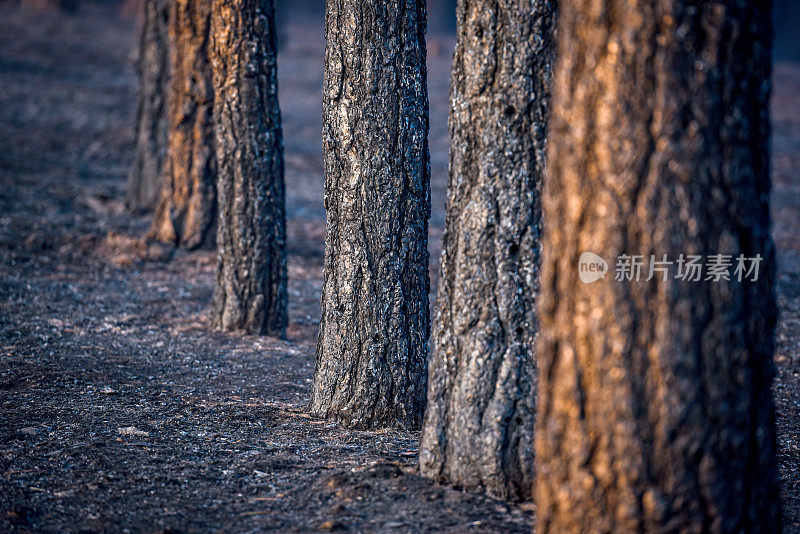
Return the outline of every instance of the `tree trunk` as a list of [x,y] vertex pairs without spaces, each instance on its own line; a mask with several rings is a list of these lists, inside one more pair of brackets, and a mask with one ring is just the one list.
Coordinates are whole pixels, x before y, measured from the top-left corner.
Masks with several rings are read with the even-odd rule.
[[217,233],[218,256],[214,305],[214,327],[224,331],[240,329],[252,334],[284,335],[287,322],[287,284],[285,198],[283,172],[281,117],[278,102],[275,19],[272,0],[214,0],[212,5],[214,86],[216,94],[214,109],[217,145],[219,215]]
[[214,142],[212,73],[208,56],[209,52],[211,1],[173,0],[170,19],[171,61],[173,72],[170,84],[168,150],[164,166],[163,186],[150,233],[151,238],[190,249],[213,245],[216,213],[215,183],[216,179],[216,162]]
[[[776,312],[774,289],[774,250],[769,231],[769,130],[768,109],[771,33],[769,4],[753,2],[698,3],[687,0],[637,3],[614,1],[602,4],[565,0],[559,7],[558,52],[544,204],[545,229],[540,317],[542,331],[538,350],[539,394],[536,440],[538,532],[777,532],[780,528],[776,475],[774,413],[771,391],[773,340]],[[641,280],[617,281],[613,274],[592,283],[581,283],[578,274],[579,255],[588,251],[603,257],[614,271],[621,255],[644,255],[645,267]],[[708,280],[710,254],[763,258],[757,282],[751,278]],[[659,261],[680,261],[680,255],[701,255],[706,268],[698,282],[677,278],[679,263],[646,281],[651,253]]]
[[[127,19],[130,19],[140,23],[144,20],[143,15],[145,15],[146,9],[146,4],[151,0],[124,0],[119,11],[121,16]],[[167,33],[166,26],[163,32]]]
[[129,176],[126,203],[132,211],[152,211],[156,206],[163,181],[163,165],[166,154],[168,125],[167,114],[167,99],[171,70],[169,53],[170,47],[168,31],[169,23],[170,0],[147,0],[144,5],[144,21],[141,32],[140,46],[138,63],[139,87],[136,134],[136,149],[134,163]]
[[323,137],[327,223],[321,320],[311,412],[338,420],[347,426],[361,428],[397,425],[413,429],[420,426],[425,403],[427,341],[429,332],[427,227],[430,208],[429,190],[428,113],[425,59],[425,9],[423,0],[388,0],[380,3],[364,0],[329,0],[327,5],[325,74],[323,94]]
[[442,270],[434,328],[434,350],[429,372],[428,400],[420,447],[421,474],[468,488],[482,488],[492,495],[508,499],[530,499],[533,485],[534,364],[533,345],[537,329],[534,303],[537,290],[541,214],[540,189],[544,167],[544,147],[553,46],[554,0],[492,0],[476,1],[460,0],[457,11],[458,37],[452,72],[450,124],[451,147],[447,213],[442,251]]

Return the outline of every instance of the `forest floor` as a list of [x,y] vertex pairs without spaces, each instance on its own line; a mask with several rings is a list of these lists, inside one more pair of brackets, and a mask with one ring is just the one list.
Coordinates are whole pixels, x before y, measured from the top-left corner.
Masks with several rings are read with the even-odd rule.
[[[416,475],[417,433],[397,431],[353,432],[307,416],[319,316],[324,228],[320,132],[323,37],[321,17],[311,23],[290,18],[283,26],[279,70],[285,141],[288,206],[290,323],[287,340],[209,332],[215,254],[210,251],[186,252],[145,245],[139,240],[148,227],[149,217],[128,215],[123,205],[126,176],[132,157],[136,83],[133,65],[136,40],[134,22],[120,18],[116,6],[87,3],[77,15],[65,16],[18,10],[0,1],[0,531],[328,531],[530,532],[533,505],[516,505],[434,483]],[[779,249],[779,291],[781,311],[776,359],[779,450],[786,531],[800,531],[800,144],[800,64],[777,64],[774,101],[774,233]],[[448,74],[453,37],[429,37],[432,166],[431,275],[435,286],[446,182]]]

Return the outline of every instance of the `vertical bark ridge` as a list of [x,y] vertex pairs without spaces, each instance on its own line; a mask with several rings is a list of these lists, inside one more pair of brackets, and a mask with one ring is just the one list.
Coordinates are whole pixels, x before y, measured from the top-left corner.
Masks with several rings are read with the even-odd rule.
[[425,9],[422,0],[395,0],[377,3],[360,0],[328,0],[326,11],[326,52],[323,97],[323,137],[327,223],[322,313],[311,412],[335,419],[350,427],[401,426],[418,429],[424,408],[427,344],[429,328],[427,227],[430,208],[429,192],[428,113],[425,61]]
[[209,51],[211,23],[211,1],[172,0],[172,11],[170,19],[171,60],[173,72],[170,84],[168,150],[164,164],[163,185],[149,237],[189,249],[212,246],[214,240],[216,217],[216,158],[214,142],[212,71],[209,59]]
[[[549,145],[549,169],[543,198],[546,227],[543,252],[538,411],[536,441],[537,471],[536,490],[538,532],[624,532],[645,531],[774,532],[780,529],[775,448],[774,409],[770,391],[776,314],[774,287],[774,248],[770,237],[769,198],[768,109],[771,29],[769,4],[734,0],[712,4],[673,0],[639,4],[617,1],[591,5],[571,0],[560,3],[558,54]],[[658,274],[649,281],[614,281],[615,261],[622,254],[678,260],[679,256],[720,254],[763,258],[758,281],[675,280],[676,265],[665,282]],[[586,250],[598,254],[610,264],[611,274],[590,285],[578,281],[578,257]]]
[[144,14],[137,67],[139,78],[139,85],[136,132],[135,136],[136,144],[134,162],[129,175],[126,205],[133,211],[149,211],[155,209],[161,190],[163,178],[163,167],[167,149],[168,118],[167,111],[167,98],[171,73],[170,56],[169,26],[170,0],[147,0],[144,4]]
[[218,255],[213,323],[215,328],[223,331],[240,330],[253,334],[284,336],[288,318],[287,304],[286,226],[282,128],[278,97],[275,14],[272,0],[214,0],[212,4],[212,62],[216,95],[214,107],[218,169],[217,185],[219,212],[217,231]]
[[539,195],[544,166],[544,151],[553,48],[555,1],[484,0],[480,1],[460,0],[457,7],[458,37],[452,71],[449,126],[451,141],[449,190],[442,253],[442,271],[434,325],[434,346],[429,373],[428,402],[420,449],[421,474],[469,488],[481,488],[494,496],[516,500],[530,499],[533,480],[534,364],[533,346],[538,326],[535,318],[541,213]]

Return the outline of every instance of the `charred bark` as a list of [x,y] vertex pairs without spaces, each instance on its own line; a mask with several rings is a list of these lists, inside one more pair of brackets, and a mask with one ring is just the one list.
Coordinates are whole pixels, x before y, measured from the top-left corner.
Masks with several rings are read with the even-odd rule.
[[[596,4],[567,0],[559,8],[558,50],[544,205],[545,232],[543,254],[536,446],[536,492],[538,532],[777,532],[780,528],[775,452],[774,408],[771,393],[776,306],[774,291],[774,248],[770,237],[768,119],[771,33],[769,3],[738,1],[708,3],[674,0],[651,3],[612,2]],[[677,277],[677,264],[647,281],[616,281],[613,272],[620,255],[651,255],[676,262],[681,255],[763,257],[759,279],[743,279],[686,281]],[[612,275],[588,285],[578,280],[578,260],[583,251],[595,252],[611,265]]]
[[216,162],[214,142],[212,72],[209,57],[211,1],[173,0],[169,26],[171,63],[173,67],[168,108],[168,150],[164,164],[164,175],[162,188],[150,234],[153,239],[190,249],[213,245],[216,214]]
[[167,149],[167,135],[168,131],[167,104],[171,68],[170,63],[169,22],[170,0],[146,0],[143,7],[144,16],[141,34],[138,63],[139,85],[137,120],[135,139],[136,145],[134,163],[129,175],[126,205],[133,211],[150,211],[155,208],[160,194],[163,180],[163,166]]
[[311,412],[336,419],[348,426],[361,428],[397,425],[414,429],[420,427],[425,399],[427,340],[429,332],[427,227],[430,209],[429,189],[428,112],[425,59],[425,9],[423,0],[388,0],[382,3],[363,0],[328,0],[326,16],[326,47],[323,101],[323,137],[327,223],[321,320]]
[[214,327],[222,331],[241,330],[253,334],[284,335],[287,322],[287,284],[285,198],[281,118],[278,100],[275,17],[272,0],[214,0],[212,6],[213,34],[212,57],[215,93],[214,113],[216,129],[218,172],[217,186],[219,213],[217,235],[218,256],[214,305]]
[[468,488],[482,488],[492,495],[513,500],[531,499],[533,480],[534,364],[533,347],[537,329],[534,303],[537,291],[541,221],[540,190],[544,166],[544,148],[553,47],[554,0],[500,0],[460,1],[457,8],[458,38],[453,65],[450,103],[450,174],[439,293],[436,302],[433,356],[430,363],[427,406],[420,447],[421,474]]

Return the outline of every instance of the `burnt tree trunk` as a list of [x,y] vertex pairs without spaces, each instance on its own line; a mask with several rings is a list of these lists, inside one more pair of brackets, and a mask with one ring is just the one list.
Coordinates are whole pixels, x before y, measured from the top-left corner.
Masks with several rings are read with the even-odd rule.
[[211,1],[173,0],[169,26],[171,63],[173,67],[168,106],[168,150],[164,164],[163,185],[149,237],[188,249],[211,246],[214,241],[214,231],[216,215],[216,159],[214,143],[212,72],[209,57]]
[[167,150],[167,138],[168,128],[167,105],[171,67],[170,63],[169,22],[170,0],[147,0],[143,5],[144,20],[142,25],[138,63],[139,87],[136,131],[135,136],[136,147],[133,166],[129,175],[126,203],[129,209],[136,211],[150,211],[155,208],[160,194],[163,181],[163,165]]
[[[539,387],[536,440],[538,532],[777,532],[780,528],[775,453],[774,411],[771,390],[776,306],[774,292],[774,248],[770,237],[769,198],[768,108],[771,34],[769,3],[738,1],[711,3],[673,0],[651,3],[612,2],[597,4],[568,0],[561,3],[547,176],[543,198],[545,229],[538,357]],[[639,282],[614,280],[620,255],[644,255],[647,270],[651,254],[659,261],[678,261],[681,255],[701,255],[704,264],[714,254],[763,258],[758,279],[732,279],[690,281],[679,278],[677,263],[647,281],[646,269]],[[589,250],[609,262],[612,274],[589,285],[578,280],[578,257]]]
[[382,3],[363,0],[328,0],[326,16],[326,48],[323,99],[323,137],[327,222],[321,320],[311,412],[360,428],[398,425],[412,429],[420,427],[425,399],[427,342],[429,332],[427,227],[430,209],[429,189],[428,110],[425,59],[425,9],[423,0],[388,0]]
[[278,99],[275,20],[272,0],[214,0],[212,6],[213,35],[212,56],[215,93],[214,115],[216,127],[218,173],[217,187],[219,212],[217,235],[218,256],[213,320],[215,328],[225,331],[240,329],[252,334],[284,335],[287,322],[286,230],[281,121]]
[[450,133],[451,143],[447,213],[442,251],[442,270],[434,326],[434,347],[429,372],[428,398],[420,448],[420,474],[468,488],[484,488],[489,494],[508,499],[531,499],[533,479],[534,369],[533,345],[537,329],[534,303],[537,292],[541,213],[540,190],[544,167],[544,152],[549,83],[553,53],[554,0],[492,0],[476,1],[461,0],[457,7],[458,39],[454,57],[451,87]]

